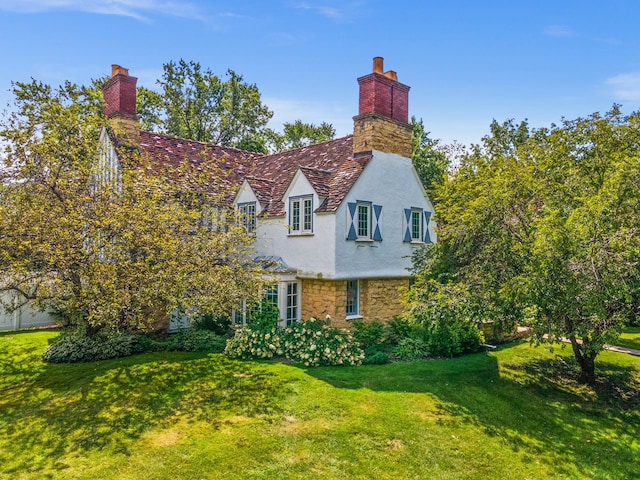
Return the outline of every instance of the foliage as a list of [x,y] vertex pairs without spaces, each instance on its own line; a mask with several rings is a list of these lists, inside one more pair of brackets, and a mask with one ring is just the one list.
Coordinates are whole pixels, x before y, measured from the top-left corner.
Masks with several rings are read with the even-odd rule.
[[430,357],[430,349],[426,342],[420,338],[407,337],[400,340],[397,345],[393,349],[393,354],[398,358],[409,361],[422,360]]
[[70,363],[87,362],[114,358],[125,357],[141,351],[141,347],[138,343],[138,336],[127,333],[113,333],[108,335],[103,334],[92,337],[87,337],[83,335],[69,334],[61,336],[58,341],[54,342],[47,346],[42,356],[43,361],[50,363]]
[[[535,342],[555,342],[568,337],[585,383],[595,383],[595,359],[605,343],[614,341],[623,324],[636,316],[640,282],[640,189],[640,113],[623,116],[616,105],[603,116],[597,114],[564,122],[549,129],[531,130],[526,122],[492,123],[490,134],[465,157],[459,167],[437,190],[436,198],[439,203],[439,246],[421,255],[419,268],[425,279],[461,285],[475,304],[485,306],[484,316],[507,328],[517,322],[533,326]],[[419,281],[414,290],[428,295],[431,283]]]
[[312,317],[309,321],[295,323],[281,331],[281,343],[284,357],[309,366],[332,365],[359,365],[364,355],[362,351],[348,332],[329,326],[327,322]]
[[220,204],[225,191],[212,193],[206,185],[221,174],[215,167],[203,164],[175,167],[156,165],[133,149],[119,148],[115,172],[108,166],[98,137],[107,125],[97,110],[95,90],[67,83],[57,89],[34,81],[14,84],[15,111],[5,114],[0,123],[0,138],[4,151],[0,196],[0,290],[18,292],[23,301],[31,300],[40,308],[53,309],[66,317],[68,323],[81,326],[89,336],[105,328],[136,331],[154,329],[154,321],[182,305],[218,316],[229,312],[239,299],[258,297],[261,285],[254,268],[246,265],[245,258],[252,239],[226,219],[224,212],[212,216],[210,206]]
[[237,330],[232,338],[228,339],[226,345],[224,353],[231,358],[239,358],[244,359],[255,358],[268,359],[274,357],[274,355],[282,353],[280,336],[278,327],[255,329],[248,326]]
[[431,200],[436,199],[434,194],[436,186],[441,185],[444,181],[445,175],[450,163],[450,161],[447,155],[440,146],[438,140],[431,139],[425,129],[422,119],[418,120],[412,116],[410,123],[412,127],[412,158],[413,164]]
[[362,365],[380,365],[389,363],[391,360],[388,353],[379,348],[381,346],[372,346],[364,349],[364,357],[362,360]]
[[354,330],[353,335],[356,341],[360,344],[362,348],[366,349],[367,347],[374,346],[383,342],[385,333],[385,326],[383,323],[376,321],[365,322],[361,320],[353,320],[352,325]]
[[251,323],[246,327],[237,330],[234,337],[228,340],[225,353],[232,358],[271,358],[275,356],[280,356],[303,364],[307,366],[332,365],[357,365],[362,361],[363,353],[350,334],[330,326],[324,321],[313,318],[307,321],[295,323],[285,328],[280,328],[266,324]]
[[414,323],[410,322],[408,318],[400,316],[396,316],[385,324],[385,333],[384,338],[385,342],[391,345],[397,345],[402,339],[415,336],[416,325]]
[[207,352],[222,353],[226,346],[226,342],[227,338],[212,331],[196,328],[186,328],[178,330],[175,334],[170,335],[166,342],[162,346],[163,349],[174,351],[201,352],[205,351]]
[[282,135],[270,129],[266,134],[266,142],[269,146],[272,152],[280,152],[298,148],[331,140],[335,137],[335,129],[331,124],[324,122],[317,126],[312,123],[305,123],[297,119],[294,123],[284,122]]
[[198,62],[181,60],[177,62],[172,61],[164,65],[162,78],[157,81],[161,89],[160,93],[148,90],[142,87],[138,89],[138,111],[144,129],[170,134],[178,137],[227,146],[236,146],[245,139],[254,137],[263,130],[273,113],[262,103],[260,93],[256,85],[246,83],[241,75],[229,69],[226,80],[216,75],[209,69],[203,69]]
[[483,307],[477,303],[476,299],[463,284],[441,284],[435,281],[420,277],[411,293],[409,305],[411,318],[422,328],[422,339],[426,344],[428,355],[439,357],[451,357],[471,352],[478,351],[484,339],[476,324],[483,319]]

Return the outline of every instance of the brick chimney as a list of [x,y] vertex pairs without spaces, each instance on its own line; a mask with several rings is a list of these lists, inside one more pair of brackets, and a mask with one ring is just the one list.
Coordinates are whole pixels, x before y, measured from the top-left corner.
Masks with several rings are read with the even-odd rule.
[[398,82],[396,71],[383,72],[383,57],[374,57],[373,62],[373,72],[357,79],[360,87],[359,100],[359,115],[354,117],[354,154],[375,150],[397,154],[410,158],[412,153],[411,140],[411,127],[408,123],[408,94],[410,87]]
[[118,65],[114,64],[112,67],[112,78],[107,81],[103,87],[103,114],[110,119],[110,123],[119,141],[126,146],[135,147],[139,145],[140,139],[140,130],[139,119],[136,113],[136,90],[137,78],[128,75],[128,70]]

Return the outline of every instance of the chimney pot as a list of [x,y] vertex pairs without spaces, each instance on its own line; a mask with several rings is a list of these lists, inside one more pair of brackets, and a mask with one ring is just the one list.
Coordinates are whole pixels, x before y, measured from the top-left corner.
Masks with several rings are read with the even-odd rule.
[[128,76],[128,69],[127,69],[116,64],[112,64],[112,77],[117,76],[115,75],[121,74],[127,76]]
[[397,74],[395,71],[391,70],[384,73],[385,77],[386,77],[392,80],[397,81]]
[[383,61],[384,61],[383,57],[378,56],[373,58],[373,72],[376,73],[382,74],[383,72]]

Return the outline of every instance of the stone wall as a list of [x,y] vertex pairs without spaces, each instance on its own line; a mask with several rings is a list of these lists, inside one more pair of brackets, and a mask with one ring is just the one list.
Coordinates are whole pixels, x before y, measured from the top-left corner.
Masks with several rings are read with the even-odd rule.
[[[302,307],[301,312],[303,321],[313,316],[323,319],[330,314],[334,326],[346,328],[350,327],[350,322],[346,320],[346,280],[332,280],[302,279]],[[405,277],[395,279],[361,279],[359,283],[360,291],[360,314],[364,321],[370,321],[377,320],[385,322],[402,313],[403,307],[401,301],[402,295],[401,288],[409,286],[409,280]]]
[[376,113],[367,113],[354,117],[353,149],[354,153],[376,150],[384,152],[398,154],[407,158],[411,158],[412,154],[411,135],[411,125],[388,118]]

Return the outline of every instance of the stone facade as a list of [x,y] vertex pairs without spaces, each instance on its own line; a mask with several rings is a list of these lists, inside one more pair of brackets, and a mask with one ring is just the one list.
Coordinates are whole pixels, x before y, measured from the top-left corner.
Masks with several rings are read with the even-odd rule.
[[[347,280],[334,280],[302,279],[302,305],[301,312],[303,321],[313,316],[322,319],[330,314],[332,325],[344,328],[350,328],[351,324],[346,320]],[[402,289],[409,286],[409,278],[396,278],[394,279],[360,279],[359,283],[360,295],[359,311],[364,321],[372,321],[376,320],[386,322],[401,314],[403,310],[402,300]]]
[[411,136],[412,130],[411,125],[397,121],[377,113],[366,113],[354,117],[353,149],[354,153],[376,150],[389,153],[394,153],[411,159],[412,153]]

